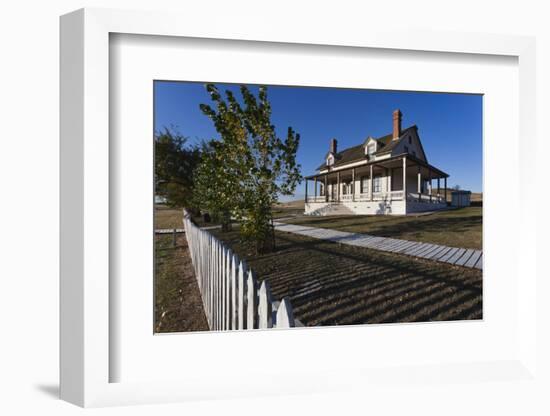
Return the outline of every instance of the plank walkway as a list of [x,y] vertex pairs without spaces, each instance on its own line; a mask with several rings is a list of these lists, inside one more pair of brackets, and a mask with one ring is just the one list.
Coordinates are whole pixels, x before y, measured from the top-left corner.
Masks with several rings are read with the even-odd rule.
[[329,229],[299,225],[274,222],[275,228],[280,231],[287,232],[314,238],[383,251],[411,256],[424,259],[436,261],[469,268],[475,268],[482,271],[483,255],[481,250],[450,247],[442,245],[375,236],[366,234],[346,232]]

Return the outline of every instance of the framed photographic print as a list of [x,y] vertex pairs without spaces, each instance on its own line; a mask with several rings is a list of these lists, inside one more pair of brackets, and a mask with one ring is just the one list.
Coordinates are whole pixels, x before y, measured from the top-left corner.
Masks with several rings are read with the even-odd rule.
[[[155,331],[168,332],[251,329],[293,326],[319,326],[482,319],[482,95],[364,90],[356,89],[223,84],[188,82],[155,81]],[[403,116],[425,120],[426,127],[403,124]],[[341,132],[352,137],[325,138],[325,148],[321,147],[326,132]],[[282,125],[284,119],[295,122],[295,126]],[[461,158],[457,158],[455,147],[461,147]]]
[[534,135],[534,40],[522,37],[401,31],[394,29],[345,30],[329,36],[315,24],[307,34],[295,28],[281,33],[274,24],[241,36],[222,24],[213,29],[172,14],[86,9],[61,17],[61,203],[62,207],[61,316],[61,396],[81,406],[95,406],[368,389],[376,390],[400,380],[397,389],[433,383],[533,380],[536,368],[534,217],[525,214],[534,195],[528,180],[529,162],[523,141]]

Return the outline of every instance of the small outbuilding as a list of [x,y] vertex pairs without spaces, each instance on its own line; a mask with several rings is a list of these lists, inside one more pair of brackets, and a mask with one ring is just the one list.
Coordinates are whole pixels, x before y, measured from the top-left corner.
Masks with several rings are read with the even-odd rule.
[[451,206],[456,207],[466,207],[470,206],[471,198],[471,191],[460,190],[456,190],[451,192],[452,199],[451,202]]

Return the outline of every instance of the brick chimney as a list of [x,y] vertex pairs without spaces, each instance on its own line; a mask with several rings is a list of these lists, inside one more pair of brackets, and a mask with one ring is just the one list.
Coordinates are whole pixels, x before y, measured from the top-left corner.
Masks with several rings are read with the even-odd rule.
[[401,128],[402,114],[399,109],[398,109],[393,112],[393,140],[398,140],[401,134]]
[[334,154],[338,153],[337,152],[337,141],[334,137],[330,142],[330,146],[329,151]]

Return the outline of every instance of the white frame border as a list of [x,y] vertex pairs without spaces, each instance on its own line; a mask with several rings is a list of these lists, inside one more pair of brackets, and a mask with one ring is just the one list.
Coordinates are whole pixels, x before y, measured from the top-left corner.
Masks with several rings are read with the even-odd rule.
[[[523,248],[522,241],[536,241],[536,216],[527,210],[536,204],[536,183],[525,178],[530,166],[536,140],[536,113],[535,38],[518,36],[420,31],[409,32],[403,29],[387,27],[384,31],[366,28],[349,29],[330,34],[320,25],[311,24],[306,32],[299,27],[286,27],[282,32],[275,22],[266,21],[262,27],[252,27],[246,35],[235,34],[235,21],[221,21],[214,25],[204,25],[203,19],[190,19],[183,14],[97,9],[82,9],[61,17],[61,164],[60,237],[61,245],[60,364],[60,398],[81,406],[98,406],[179,401],[210,398],[348,390],[350,385],[344,382],[344,374],[325,374],[323,383],[311,383],[311,379],[319,375],[298,375],[291,382],[283,375],[274,378],[262,388],[252,381],[250,390],[246,394],[230,389],[225,396],[219,394],[229,378],[222,376],[216,381],[194,380],[164,383],[109,383],[109,33],[117,33],[342,46],[441,52],[514,56],[518,58],[520,91],[519,97],[520,141],[529,140],[529,151],[523,146],[518,149],[521,174],[520,258],[524,283],[518,290],[518,306],[520,326],[520,356],[518,360],[501,364],[518,375],[518,379],[535,377],[537,366],[536,357],[537,337],[536,282],[537,278],[536,253]],[[367,374],[355,374],[352,381],[367,384],[380,379],[382,371],[375,370]],[[447,367],[457,377],[467,380],[469,366]],[[434,377],[439,369],[418,367],[424,378]],[[268,393],[274,384],[284,386],[284,390]]]

